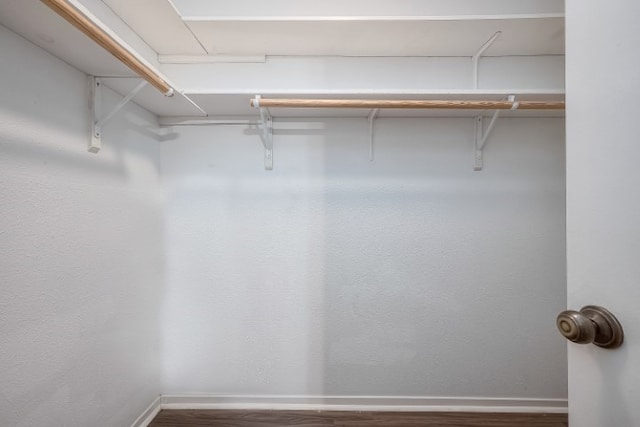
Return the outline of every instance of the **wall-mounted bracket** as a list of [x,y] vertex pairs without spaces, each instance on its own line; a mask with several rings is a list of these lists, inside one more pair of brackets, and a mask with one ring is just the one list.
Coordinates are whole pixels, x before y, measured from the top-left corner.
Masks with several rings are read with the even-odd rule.
[[374,124],[380,110],[378,109],[373,109],[368,116],[369,130],[370,153],[370,157],[369,160],[372,161],[374,160]]
[[473,88],[477,89],[478,87],[479,76],[478,78],[479,71],[479,59],[484,53],[501,35],[503,31],[498,31],[491,36],[478,50],[472,57],[472,78]]
[[479,171],[483,169],[484,162],[483,153],[484,147],[488,137],[490,134],[496,121],[500,114],[500,110],[495,110],[491,119],[489,126],[485,132],[484,127],[484,120],[482,115],[477,116],[475,119],[475,127],[474,150],[475,157],[474,158],[474,170]]
[[90,77],[90,98],[91,120],[91,137],[89,142],[88,151],[92,153],[98,153],[102,147],[101,142],[101,130],[99,126],[97,126],[101,113],[101,103],[102,105],[101,96],[102,92],[101,87],[102,83],[100,79],[95,77]]
[[91,77],[91,90],[90,94],[91,118],[91,138],[89,144],[88,151],[94,153],[98,153],[102,147],[101,140],[101,128],[105,125],[138,93],[147,85],[147,81],[143,80],[133,89],[107,114],[101,118],[102,92],[102,79],[95,77]]
[[273,170],[273,119],[267,108],[261,107],[259,103],[261,98],[260,95],[256,95],[254,102],[254,107],[259,108],[261,119],[261,124],[262,130],[261,139],[264,146],[265,152],[264,160],[265,170]]
[[[483,153],[487,140],[491,133],[500,115],[501,110],[494,110],[491,120],[486,130],[484,130],[483,120],[483,116],[481,115],[475,117],[474,155],[475,162],[474,167],[475,172],[483,169],[484,162]],[[516,110],[520,104],[515,99],[515,95],[509,95],[507,100],[512,103],[511,110]]]

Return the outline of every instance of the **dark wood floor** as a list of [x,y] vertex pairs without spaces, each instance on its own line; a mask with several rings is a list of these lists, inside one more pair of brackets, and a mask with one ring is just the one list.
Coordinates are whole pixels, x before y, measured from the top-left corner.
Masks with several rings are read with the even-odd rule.
[[310,427],[342,426],[347,427],[377,426],[398,427],[414,427],[418,426],[429,427],[568,427],[567,415],[557,414],[504,414],[468,413],[385,412],[351,412],[285,411],[247,411],[225,410],[162,410],[151,423],[149,427],[191,427],[195,426],[238,427],[281,427],[285,426]]

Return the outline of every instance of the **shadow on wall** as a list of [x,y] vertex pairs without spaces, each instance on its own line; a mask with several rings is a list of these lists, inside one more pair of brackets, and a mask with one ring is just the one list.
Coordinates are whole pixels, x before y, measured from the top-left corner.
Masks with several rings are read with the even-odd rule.
[[[325,259],[323,335],[324,339],[323,394],[363,396],[451,396],[566,397],[566,345],[557,335],[552,321],[565,302],[565,270],[563,121],[557,120],[514,119],[501,121],[487,149],[488,166],[484,172],[473,172],[472,151],[473,119],[379,119],[376,125],[374,162],[367,162],[367,131],[363,125],[354,128],[330,122],[326,127],[324,158],[323,222],[322,238]],[[512,319],[529,318],[525,325]]]
[[[79,117],[63,108],[58,109],[50,108],[51,113],[35,118],[33,112],[22,112],[18,109],[0,109],[0,142],[2,151],[15,157],[24,159],[28,164],[34,162],[40,165],[44,164],[59,169],[80,171],[91,174],[101,173],[107,176],[120,175],[126,177],[127,173],[125,153],[142,158],[149,158],[155,169],[155,173],[159,175],[158,164],[158,155],[154,156],[149,154],[159,149],[148,146],[154,141],[159,142],[176,139],[176,133],[157,126],[154,118],[151,114],[144,112],[144,117],[137,113],[122,112],[110,123],[104,127],[103,148],[99,153],[88,153],[87,148],[91,134],[90,127],[90,117],[88,109],[85,117]],[[113,107],[119,96],[107,89],[105,104]]]

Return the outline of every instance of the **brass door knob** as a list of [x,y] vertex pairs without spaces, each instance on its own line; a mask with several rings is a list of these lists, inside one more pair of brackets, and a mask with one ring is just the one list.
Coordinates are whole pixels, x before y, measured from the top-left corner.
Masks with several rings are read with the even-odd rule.
[[561,312],[558,316],[556,322],[559,331],[564,337],[573,342],[581,344],[587,344],[592,343],[597,346],[610,349],[619,347],[623,344],[624,336],[622,326],[615,316],[605,309],[598,306],[585,306],[579,311],[569,310]]

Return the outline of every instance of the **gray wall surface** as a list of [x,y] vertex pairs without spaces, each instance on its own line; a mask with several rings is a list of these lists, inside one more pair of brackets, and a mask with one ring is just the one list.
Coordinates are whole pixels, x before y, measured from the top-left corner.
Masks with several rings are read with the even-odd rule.
[[[89,139],[88,81],[85,75],[0,26],[0,247],[0,426],[129,426],[160,393],[161,347],[159,321],[163,280],[162,196],[159,175],[159,146],[152,131],[156,118],[132,104],[103,129],[103,150],[97,155],[86,152]],[[105,90],[103,111],[109,111],[120,98],[115,94]]]
[[162,171],[167,200],[166,223],[167,291],[164,311],[165,393],[206,393],[236,395],[367,396],[455,396],[545,398],[566,398],[566,345],[555,329],[555,315],[565,307],[564,119],[521,118],[500,120],[487,144],[484,172],[473,172],[473,118],[402,119],[382,118],[375,123],[375,162],[369,162],[368,127],[366,119],[326,119],[314,121],[276,121],[274,172],[263,171],[263,151],[255,129],[239,127],[174,127],[175,140],[162,143]]

